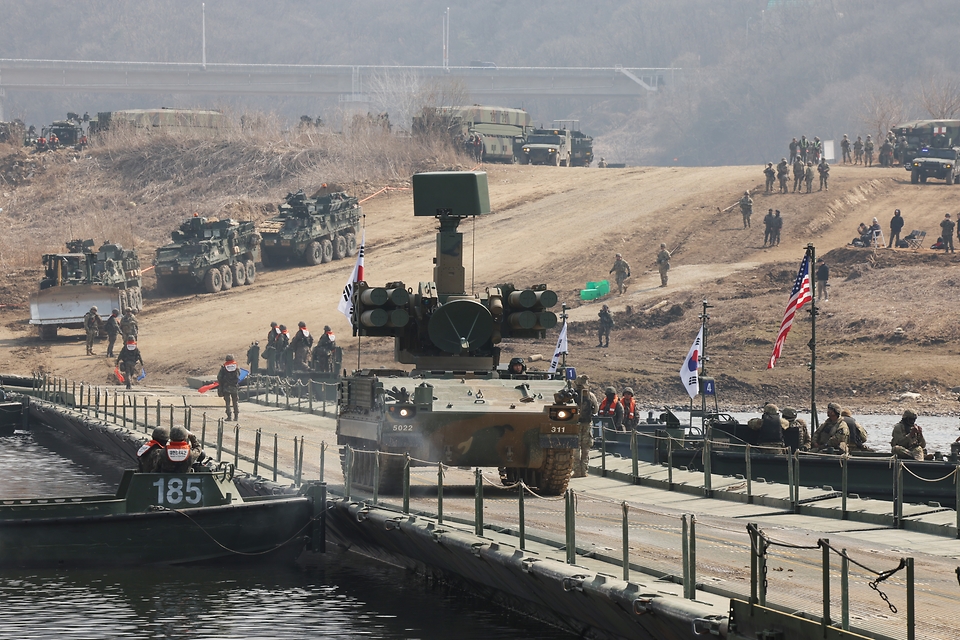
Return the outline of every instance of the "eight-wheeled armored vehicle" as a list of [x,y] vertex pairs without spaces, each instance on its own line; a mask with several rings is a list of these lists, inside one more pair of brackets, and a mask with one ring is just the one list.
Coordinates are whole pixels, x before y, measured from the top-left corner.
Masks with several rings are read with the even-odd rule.
[[312,198],[308,198],[302,190],[287,196],[284,203],[280,205],[278,215],[260,224],[260,233],[263,239],[262,258],[267,265],[288,261],[303,261],[311,265],[325,263],[356,254],[362,211],[357,199],[339,191],[329,191],[325,186]]
[[202,286],[207,292],[215,293],[246,284],[252,284],[256,278],[256,264],[260,259],[260,235],[255,231],[254,222],[210,219],[195,215],[183,223],[171,234],[173,242],[157,249],[154,264],[156,268],[157,288],[160,292],[170,292]]
[[67,243],[67,253],[47,254],[42,257],[44,274],[39,285],[39,291],[30,296],[31,315],[30,324],[37,325],[41,340],[56,338],[58,328],[83,329],[83,316],[94,305],[107,316],[112,308],[139,312],[142,307],[142,284],[140,262],[135,250],[125,250],[121,245],[106,242],[97,251],[93,250],[94,240],[72,240]]
[[413,365],[413,370],[359,370],[341,379],[337,430],[338,444],[345,445],[342,462],[354,485],[374,486],[386,491],[399,489],[407,453],[416,465],[426,461],[457,466],[498,467],[505,484],[521,480],[549,495],[565,491],[572,470],[574,449],[579,445],[578,412],[570,386],[558,374],[527,372],[517,376],[498,369],[502,339],[541,338],[557,324],[557,316],[548,309],[557,303],[557,295],[542,284],[523,288],[504,283],[480,292],[466,292],[462,260],[463,238],[456,228],[462,219],[490,212],[486,172],[437,172],[413,175],[414,215],[436,217],[439,222],[433,279],[409,286],[397,280],[378,287],[362,281],[354,284],[352,316],[355,335],[394,337],[396,362]]

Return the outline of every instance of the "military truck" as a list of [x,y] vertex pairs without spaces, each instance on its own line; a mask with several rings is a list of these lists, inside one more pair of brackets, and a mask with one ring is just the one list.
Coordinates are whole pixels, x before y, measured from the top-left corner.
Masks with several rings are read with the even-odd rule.
[[948,148],[940,148],[922,147],[907,168],[911,173],[911,183],[926,183],[928,178],[944,179],[948,186],[960,181],[960,148],[956,147]]
[[905,138],[905,147],[899,154],[902,166],[908,171],[912,171],[912,161],[923,147],[938,148],[949,148],[953,146],[960,146],[960,120],[953,120],[941,119],[939,120],[916,120],[899,124],[891,129],[899,140]]
[[308,198],[302,190],[287,195],[284,203],[280,205],[278,215],[260,224],[259,231],[263,239],[262,259],[265,266],[291,261],[315,265],[356,255],[362,210],[356,198],[348,196],[345,192],[333,190],[324,185],[312,198]]
[[570,130],[559,129],[535,129],[528,136],[522,148],[523,156],[521,161],[525,164],[535,164],[559,166],[569,166],[572,155],[572,143]]
[[[43,127],[41,131],[41,137],[46,140],[45,150],[63,147],[71,147],[79,151],[87,144],[87,138],[85,134],[80,120],[69,117],[67,120],[55,121],[49,126]],[[51,140],[54,135],[58,141],[55,145]],[[68,114],[72,117],[76,114]]]
[[113,308],[140,312],[142,308],[142,283],[140,262],[135,250],[126,250],[120,245],[107,242],[94,252],[94,240],[71,240],[67,245],[67,253],[42,255],[44,274],[39,285],[39,291],[30,296],[31,315],[30,324],[37,325],[40,339],[47,340],[57,337],[58,328],[83,329],[83,315],[93,306],[97,306],[102,314],[108,315]]
[[457,144],[465,145],[460,149],[472,156],[475,152],[470,139],[479,134],[483,149],[483,160],[487,162],[519,163],[522,152],[522,148],[527,134],[533,130],[532,119],[528,112],[522,109],[476,105],[471,106],[425,107],[418,116],[413,117],[413,131],[415,135],[438,133],[446,135]]
[[173,242],[157,249],[154,261],[158,292],[165,293],[195,289],[200,287],[210,293],[216,293],[233,287],[254,283],[257,274],[256,262],[260,261],[260,237],[252,221],[244,221],[209,219],[196,214],[184,222],[171,235]]
[[521,480],[553,496],[565,491],[572,470],[574,449],[579,446],[578,413],[571,388],[557,374],[528,372],[515,376],[498,369],[502,340],[542,338],[557,324],[557,316],[548,309],[557,303],[557,295],[542,284],[522,288],[506,282],[479,292],[466,292],[463,262],[463,236],[456,230],[461,220],[490,212],[486,172],[436,172],[413,175],[414,216],[435,217],[439,223],[433,279],[412,285],[397,280],[378,287],[362,281],[354,284],[351,299],[354,336],[393,337],[396,361],[413,369],[360,369],[341,379],[337,431],[345,474],[355,484],[391,492],[400,489],[406,453],[414,464],[444,464],[456,466],[498,467],[505,484]]
[[590,166],[593,160],[593,138],[583,133],[580,129],[580,124],[578,120],[557,120],[553,123],[557,129],[569,129],[571,138],[571,151],[568,166]]

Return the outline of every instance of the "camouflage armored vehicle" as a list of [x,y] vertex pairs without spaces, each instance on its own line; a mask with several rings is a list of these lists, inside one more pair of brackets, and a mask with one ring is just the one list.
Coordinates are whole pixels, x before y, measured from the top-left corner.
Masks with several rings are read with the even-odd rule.
[[[46,149],[51,149],[63,147],[71,147],[79,151],[86,145],[87,139],[80,121],[71,117],[66,120],[59,121],[55,121],[49,126],[42,128],[41,135],[46,141]],[[51,141],[53,135],[57,137],[58,142],[55,146]],[[73,117],[76,114],[68,114]]]
[[307,198],[302,190],[287,196],[284,203],[279,206],[279,215],[260,224],[260,233],[263,239],[262,258],[265,265],[277,264],[287,261],[303,261],[312,266],[355,255],[357,251],[357,237],[360,232],[360,222],[362,211],[357,199],[349,196],[345,192],[329,191],[325,186],[312,198]]
[[920,149],[918,153],[909,164],[907,169],[911,171],[911,183],[926,183],[928,178],[943,179],[948,186],[960,181],[960,148],[955,147],[949,148],[931,148],[925,147]]
[[578,445],[578,407],[573,403],[571,390],[557,374],[525,372],[515,376],[498,368],[502,339],[542,338],[557,322],[557,316],[548,309],[557,303],[557,295],[543,284],[522,288],[506,283],[474,293],[465,291],[462,234],[456,230],[461,220],[490,212],[486,172],[438,172],[413,175],[414,215],[436,217],[439,222],[433,279],[413,285],[392,281],[379,288],[364,282],[354,283],[353,302],[354,335],[393,337],[397,363],[413,365],[412,370],[360,370],[341,379],[337,431],[338,443],[344,445],[342,463],[353,484],[393,491],[401,485],[405,453],[417,460],[457,466],[498,467],[506,484],[521,479],[545,493],[556,495],[565,491],[573,466],[573,451]]
[[95,251],[91,248],[96,244],[91,240],[74,240],[67,243],[67,253],[47,254],[42,257],[44,274],[37,293],[32,294],[30,299],[31,315],[30,324],[37,325],[40,339],[54,339],[59,328],[79,329],[83,327],[83,316],[94,305],[106,316],[114,308],[139,312],[142,308],[142,284],[140,262],[135,250],[124,250],[122,246],[107,242]]
[[532,119],[529,113],[522,109],[474,105],[472,106],[424,107],[419,116],[413,117],[413,134],[420,135],[435,133],[448,136],[453,143],[465,145],[460,149],[470,155],[475,153],[471,138],[479,134],[483,149],[483,160],[510,163],[518,163],[523,154],[522,149],[527,134],[533,130]]
[[254,222],[244,221],[208,219],[195,214],[171,234],[173,242],[157,249],[155,264],[158,291],[165,293],[201,287],[209,293],[215,293],[246,284],[252,284],[256,278],[256,262],[260,260],[260,235],[256,232]]

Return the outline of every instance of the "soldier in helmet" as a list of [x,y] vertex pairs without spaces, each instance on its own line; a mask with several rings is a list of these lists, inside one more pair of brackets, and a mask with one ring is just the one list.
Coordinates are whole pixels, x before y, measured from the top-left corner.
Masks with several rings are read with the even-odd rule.
[[88,312],[84,315],[83,324],[86,334],[86,355],[93,355],[93,345],[95,340],[99,334],[102,321],[98,314],[98,307],[92,306]]
[[743,220],[743,228],[746,229],[751,227],[750,221],[752,214],[753,201],[750,195],[749,191],[745,191],[739,202]]
[[120,333],[119,316],[119,309],[113,308],[110,316],[105,323],[105,327],[108,338],[107,357],[114,357],[113,349],[118,335]]
[[160,460],[163,453],[163,450],[169,439],[169,428],[160,426],[155,428],[152,434],[151,440],[142,445],[137,453],[138,465],[138,471],[146,473],[154,473],[160,471]]
[[636,428],[639,422],[639,417],[632,387],[625,387],[622,392],[621,397],[621,403],[623,407],[623,428],[628,431]]
[[621,254],[617,253],[615,256],[615,262],[609,273],[615,273],[616,282],[618,287],[618,291],[622,295],[625,291],[627,287],[625,280],[630,277],[630,266],[628,262],[623,259]]
[[270,375],[276,375],[277,354],[276,341],[280,334],[279,326],[277,322],[271,322],[270,329],[267,336],[266,345],[264,351],[263,356],[267,361],[267,373]]
[[192,471],[193,464],[200,458],[200,450],[192,445],[190,432],[182,426],[176,426],[170,429],[170,438],[166,445],[160,458],[160,471],[166,473],[187,473]]
[[253,341],[247,351],[247,362],[251,375],[255,375],[259,373],[259,368],[260,350],[259,341]]
[[784,444],[783,436],[784,430],[788,428],[789,424],[785,419],[781,417],[778,407],[771,402],[764,406],[763,413],[760,419],[758,438],[759,446],[773,448],[778,450],[783,448]]
[[790,448],[792,453],[798,450],[804,451],[808,450],[810,446],[810,436],[808,428],[805,421],[797,416],[797,410],[791,407],[784,407],[781,413],[783,419],[787,421],[788,425],[784,432],[784,444]]
[[276,353],[277,371],[289,377],[292,373],[293,351],[289,348],[290,340],[288,331],[285,325],[281,324],[279,327],[279,334],[275,340]]
[[842,153],[842,163],[846,164],[851,162],[851,143],[847,135],[848,134],[844,134],[840,144],[841,149]]
[[578,377],[574,383],[574,390],[579,409],[579,448],[576,452],[573,477],[584,477],[588,475],[589,452],[593,445],[592,428],[592,421],[599,407],[596,396],[587,388],[588,376],[584,374]]
[[520,377],[525,377],[526,367],[524,360],[520,357],[515,357],[510,360],[508,367],[508,373],[511,378]]
[[813,162],[807,162],[806,169],[804,175],[804,179],[806,186],[806,193],[812,193],[812,187],[814,176]]
[[862,140],[861,136],[857,136],[857,140],[853,143],[854,155],[854,164],[863,164],[863,154],[864,144]]
[[668,251],[665,243],[660,243],[660,250],[657,256],[656,261],[661,281],[660,288],[667,287],[668,273],[670,266],[671,253]]
[[[608,305],[604,304],[598,314],[599,319],[598,334],[599,341],[597,347],[609,347],[609,339],[611,330],[614,325],[612,314],[609,309]],[[606,344],[604,344],[604,337],[606,340]]]
[[782,158],[776,169],[777,178],[779,182],[779,193],[789,193],[789,188],[788,183],[790,171],[786,158]]
[[773,166],[773,162],[768,162],[763,172],[765,177],[765,193],[772,193],[775,181],[776,175],[776,171]]
[[329,373],[334,371],[336,348],[337,347],[335,334],[329,325],[325,325],[323,334],[318,341],[313,353],[313,360],[315,369],[320,372]]
[[[226,420],[238,420],[239,416],[238,399],[240,369],[233,354],[227,354],[225,360],[220,369],[217,376],[218,388],[218,395],[224,399],[226,411]],[[233,408],[233,414],[231,417],[231,401]]]
[[116,361],[116,365],[119,369],[124,378],[124,381],[127,389],[132,389],[132,382],[136,376],[136,370],[138,362],[142,368],[143,364],[142,356],[138,348],[136,341],[131,338],[126,341],[125,347],[121,349]]
[[120,327],[124,343],[129,339],[138,340],[138,323],[136,318],[131,309],[127,307],[124,311],[120,321]]
[[600,157],[598,164],[598,168],[606,168],[607,164],[604,157]]
[[850,436],[848,424],[841,418],[842,408],[836,403],[829,403],[827,409],[827,418],[813,434],[811,448],[814,452],[829,448],[838,450],[842,453],[848,453]]
[[307,328],[305,322],[301,321],[298,324],[298,331],[295,335],[290,344],[290,348],[293,352],[297,367],[303,370],[309,370],[309,361],[311,354],[311,349],[315,340]]
[[607,386],[604,392],[604,399],[600,401],[598,412],[599,417],[612,419],[614,429],[618,431],[622,430],[624,411],[623,406],[613,386]]
[[916,425],[917,413],[911,409],[905,409],[900,420],[893,428],[891,443],[891,452],[899,458],[919,460],[924,460],[926,444],[920,425]]
[[871,135],[868,135],[864,144],[864,164],[867,166],[872,166],[874,149],[875,147]]
[[793,163],[793,175],[794,179],[793,192],[797,193],[801,188],[804,176],[804,164],[798,156]]

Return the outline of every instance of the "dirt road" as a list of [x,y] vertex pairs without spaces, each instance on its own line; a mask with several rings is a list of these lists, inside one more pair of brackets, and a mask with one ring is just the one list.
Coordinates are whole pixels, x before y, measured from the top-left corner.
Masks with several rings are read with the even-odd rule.
[[[953,211],[953,188],[937,183],[913,186],[904,170],[834,166],[830,190],[811,194],[755,195],[752,228],[743,229],[739,207],[720,214],[746,190],[762,189],[762,167],[593,169],[487,165],[493,213],[464,224],[467,290],[503,283],[548,283],[571,308],[571,362],[600,383],[632,384],[650,405],[685,398],[676,372],[697,330],[700,299],[711,300],[711,368],[720,381],[721,397],[751,405],[773,398],[801,404],[806,396],[809,324],[799,318],[777,370],[764,368],[805,246],[812,241],[821,255],[849,243],[859,223],[878,217],[885,233],[894,208],[902,209],[908,229],[925,229],[932,244],[944,213]],[[935,320],[953,313],[949,290],[957,262],[928,252],[900,259],[896,269],[881,269],[885,252],[861,251],[835,268],[830,301],[822,306],[820,339],[824,392],[852,401],[882,402],[905,387],[920,392],[942,410],[950,408],[948,389],[957,383],[953,322]],[[213,373],[228,351],[241,358],[252,341],[263,338],[272,319],[294,328],[301,319],[317,334],[325,323],[333,326],[351,368],[357,361],[357,342],[336,305],[353,265],[350,259],[317,266],[262,271],[255,284],[215,295],[202,294],[162,299],[148,295],[140,321],[140,343],[151,384],[182,384],[186,376]],[[377,284],[398,279],[415,288],[419,281],[432,279],[435,221],[412,216],[412,192],[397,190],[366,202],[366,280]],[[101,383],[107,381],[113,368],[105,357],[85,357],[79,333],[68,332],[55,343],[40,343],[25,322],[29,311],[21,307],[0,309],[0,370],[18,372],[44,370]],[[622,252],[634,271],[627,294],[581,305],[577,291],[588,281],[608,278],[614,252]],[[601,302],[610,304],[618,321],[610,349],[595,350],[594,321]],[[762,219],[768,208],[781,209],[785,221],[781,246],[764,249]],[[390,365],[393,341],[372,338],[362,342],[364,366]],[[675,249],[669,287],[661,290],[653,259],[661,241]],[[504,355],[552,354],[556,331],[538,343],[504,344]],[[909,323],[906,338],[891,344],[883,332]],[[640,311],[666,301],[653,317]],[[888,327],[880,321],[893,317],[899,324]],[[36,286],[22,279],[20,287]]]

